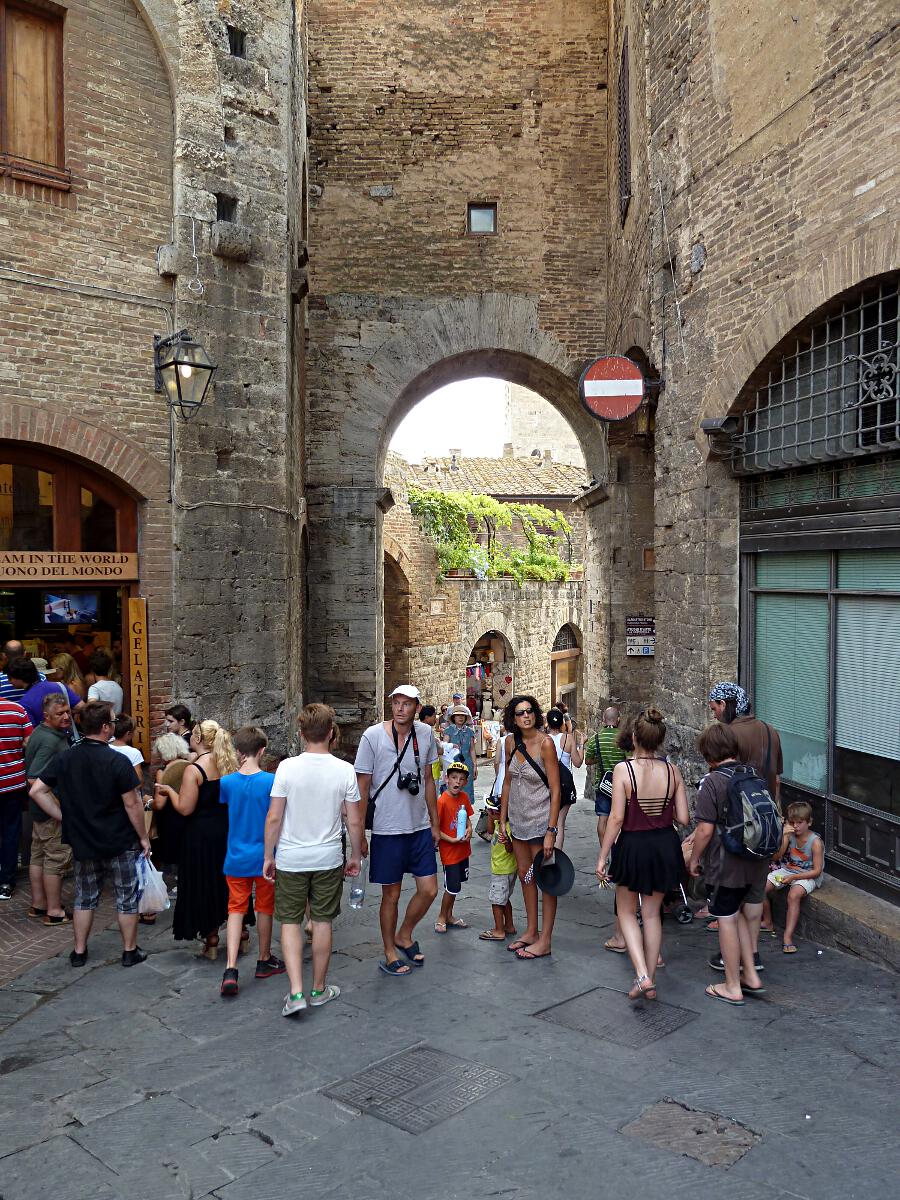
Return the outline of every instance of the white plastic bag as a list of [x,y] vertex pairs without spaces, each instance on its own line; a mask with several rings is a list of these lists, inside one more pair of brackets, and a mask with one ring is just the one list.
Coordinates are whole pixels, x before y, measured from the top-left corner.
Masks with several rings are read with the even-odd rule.
[[141,855],[137,861],[139,896],[139,913],[145,915],[151,915],[167,910],[170,905],[167,888],[162,873],[155,868],[149,858]]

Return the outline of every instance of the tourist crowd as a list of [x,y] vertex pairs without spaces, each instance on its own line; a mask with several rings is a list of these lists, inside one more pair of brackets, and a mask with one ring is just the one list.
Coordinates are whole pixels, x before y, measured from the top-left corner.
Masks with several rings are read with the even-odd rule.
[[[453,908],[468,879],[471,841],[476,831],[491,843],[490,925],[480,940],[501,942],[522,962],[550,957],[558,901],[572,888],[575,868],[562,848],[566,815],[577,796],[571,769],[586,762],[600,845],[596,868],[600,888],[615,886],[616,931],[603,948],[630,956],[635,973],[630,999],[656,999],[664,911],[674,903],[688,913],[685,886],[703,879],[704,916],[718,933],[719,951],[709,963],[725,977],[705,990],[711,998],[733,1006],[764,992],[758,942],[762,930],[774,934],[769,897],[774,890],[788,889],[783,952],[792,955],[801,903],[822,881],[824,849],[804,802],[780,809],[781,746],[777,731],[752,714],[746,692],[733,682],[715,684],[708,698],[714,721],[702,731],[696,747],[708,765],[691,812],[682,772],[665,754],[666,727],[661,712],[650,706],[626,723],[615,705],[604,709],[601,728],[585,739],[559,701],[545,715],[536,697],[517,694],[507,704],[494,754],[495,777],[481,815],[475,809],[476,752],[470,711],[465,705],[423,706],[417,687],[401,684],[390,695],[390,717],[363,732],[353,766],[336,754],[341,737],[333,709],[309,703],[298,717],[302,753],[272,759],[264,731],[249,725],[232,734],[212,719],[195,720],[184,704],[170,706],[149,763],[132,743],[134,727],[104,651],[92,655],[90,685],[81,692],[47,679],[16,643],[6,643],[0,677],[0,900],[9,900],[15,886],[24,812],[30,817],[29,876],[32,920],[73,927],[72,967],[85,965],[93,917],[105,886],[114,891],[125,968],[144,961],[138,926],[155,922],[159,889],[147,885],[154,865],[168,875],[175,940],[200,942],[201,954],[216,961],[224,925],[226,964],[219,991],[227,998],[239,994],[239,959],[257,928],[256,979],[288,974],[285,1017],[334,1000],[341,989],[328,981],[333,922],[340,912],[345,878],[351,879],[351,903],[361,904],[366,862],[369,881],[380,886],[381,972],[400,979],[426,964],[416,931],[437,897],[439,861],[444,889],[433,931],[440,936],[468,926]],[[512,896],[519,882],[526,918],[520,933],[513,923]],[[62,880],[73,871],[74,909],[63,908]],[[303,940],[311,942],[312,979],[304,986]],[[416,884],[402,913],[399,896],[406,875]],[[282,961],[272,950],[273,921],[279,921]]]

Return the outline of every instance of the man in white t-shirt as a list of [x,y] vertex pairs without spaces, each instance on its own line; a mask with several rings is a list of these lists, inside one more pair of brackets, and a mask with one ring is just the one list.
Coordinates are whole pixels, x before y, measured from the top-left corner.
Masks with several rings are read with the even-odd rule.
[[124,700],[123,690],[119,684],[109,677],[112,666],[112,657],[103,649],[98,649],[90,656],[89,663],[90,669],[95,678],[95,682],[91,684],[88,690],[88,700],[101,700],[111,703],[116,717],[121,713]]
[[[332,949],[332,921],[339,915],[344,876],[359,876],[361,862],[363,818],[354,767],[330,753],[336,736],[335,713],[329,706],[315,702],[304,707],[298,722],[306,751],[277,765],[266,822],[263,876],[275,882],[275,917],[281,924],[281,946],[290,982],[290,990],[285,999],[281,1015],[289,1017],[311,1006],[320,1006],[340,995],[339,986],[325,983]],[[312,932],[313,988],[304,995],[302,975],[302,927],[308,903]],[[346,823],[350,841],[350,857],[345,868],[342,839],[342,822]]]
[[[437,870],[435,850],[440,841],[435,784],[431,766],[437,759],[436,743],[429,726],[415,719],[421,694],[413,685],[403,684],[390,693],[392,719],[369,727],[360,739],[355,766],[362,804],[374,801],[369,879],[382,886],[380,921],[385,957],[378,967],[391,976],[409,975],[411,967],[423,967],[425,959],[414,936],[415,926],[423,919],[437,894]],[[417,886],[398,928],[398,905],[404,874],[413,874]]]

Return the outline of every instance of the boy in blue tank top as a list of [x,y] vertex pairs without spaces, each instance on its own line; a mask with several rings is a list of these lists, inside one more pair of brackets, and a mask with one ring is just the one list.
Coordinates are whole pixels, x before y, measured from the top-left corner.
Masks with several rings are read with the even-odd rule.
[[256,727],[245,726],[234,735],[234,743],[240,762],[239,770],[221,778],[219,800],[229,806],[228,844],[224,867],[229,893],[227,928],[227,963],[220,989],[222,997],[235,997],[239,989],[237,963],[244,920],[252,892],[257,918],[259,949],[255,978],[266,978],[285,972],[285,964],[271,953],[274,907],[274,884],[263,877],[264,833],[274,775],[261,770],[260,761],[269,743],[265,733]]
[[770,896],[773,891],[787,887],[787,909],[783,941],[783,954],[797,954],[794,936],[803,900],[823,883],[824,861],[824,840],[811,830],[812,806],[804,800],[789,804],[778,865],[768,874],[761,930],[774,934]]

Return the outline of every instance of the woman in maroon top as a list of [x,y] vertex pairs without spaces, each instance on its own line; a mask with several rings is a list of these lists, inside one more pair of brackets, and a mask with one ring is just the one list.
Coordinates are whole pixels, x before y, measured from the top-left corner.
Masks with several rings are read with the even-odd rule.
[[[614,767],[612,807],[596,867],[599,878],[616,882],[616,905],[619,922],[635,972],[635,981],[628,998],[656,999],[655,974],[661,943],[661,907],[665,893],[678,887],[686,874],[680,841],[672,822],[688,825],[689,813],[683,780],[677,767],[657,754],[667,735],[661,712],[652,707],[639,715],[633,726],[634,756]],[[643,930],[637,920],[639,894]],[[615,851],[611,865],[607,865],[614,842]]]

